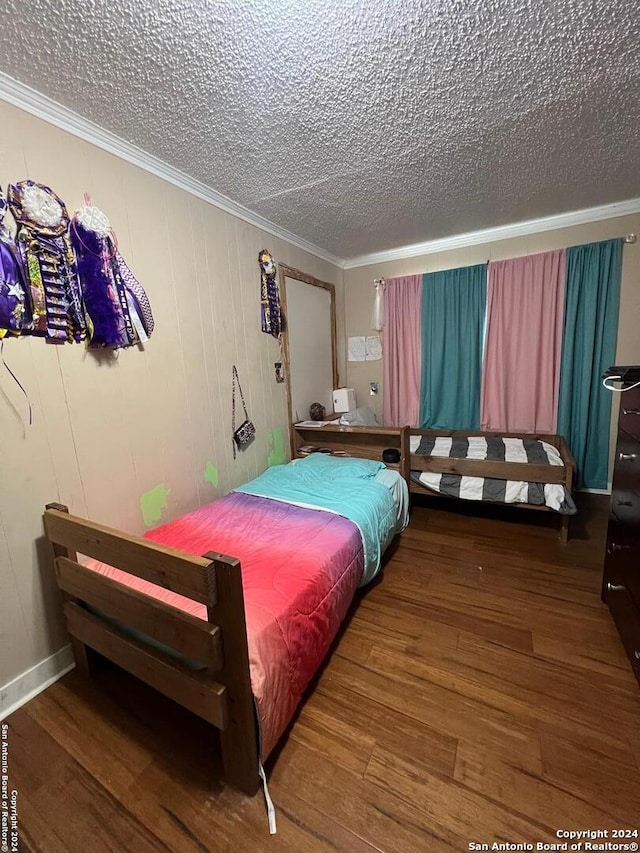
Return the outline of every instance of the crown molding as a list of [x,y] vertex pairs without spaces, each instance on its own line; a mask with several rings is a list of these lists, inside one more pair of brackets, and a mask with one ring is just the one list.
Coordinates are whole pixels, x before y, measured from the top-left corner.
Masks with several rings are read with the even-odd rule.
[[343,268],[350,269],[450,250],[488,243],[506,239],[554,230],[627,215],[640,213],[640,198],[634,198],[629,200],[520,222],[428,241],[356,257],[344,261]]
[[640,213],[640,198],[520,222],[418,243],[355,257],[345,260],[286,230],[204,184],[28,86],[0,72],[0,100],[5,101],[130,163],[184,190],[223,211],[342,269],[350,269],[476,245],[633,214]]
[[344,267],[344,260],[292,233],[261,216],[147,152],[26,85],[0,71],[0,99],[9,103],[126,161],[184,190],[221,210],[340,268]]

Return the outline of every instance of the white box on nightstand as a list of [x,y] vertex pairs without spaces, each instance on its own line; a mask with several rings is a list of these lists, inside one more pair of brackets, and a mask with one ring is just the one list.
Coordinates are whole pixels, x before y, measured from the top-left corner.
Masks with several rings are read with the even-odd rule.
[[335,413],[342,413],[350,411],[356,408],[356,396],[354,388],[341,388],[333,390],[333,407]]

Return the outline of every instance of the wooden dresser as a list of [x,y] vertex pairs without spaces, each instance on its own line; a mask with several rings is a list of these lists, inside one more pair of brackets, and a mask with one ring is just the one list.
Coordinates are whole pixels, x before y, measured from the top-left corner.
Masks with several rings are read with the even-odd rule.
[[620,417],[615,459],[612,494],[603,579],[602,598],[609,607],[632,665],[636,677],[640,683],[640,387],[620,394]]

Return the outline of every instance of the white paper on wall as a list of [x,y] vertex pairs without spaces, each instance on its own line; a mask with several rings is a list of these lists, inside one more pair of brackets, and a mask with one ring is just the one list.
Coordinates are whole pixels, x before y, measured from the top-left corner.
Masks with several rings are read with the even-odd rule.
[[364,335],[359,337],[350,337],[348,340],[348,360],[351,362],[358,362],[366,360],[366,347]]
[[369,361],[376,360],[380,360],[382,357],[382,346],[380,337],[376,335],[377,336],[367,336],[365,340],[365,360]]

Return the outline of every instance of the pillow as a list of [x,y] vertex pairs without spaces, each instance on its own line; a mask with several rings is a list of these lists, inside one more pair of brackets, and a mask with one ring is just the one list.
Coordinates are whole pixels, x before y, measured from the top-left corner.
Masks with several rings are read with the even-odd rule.
[[383,462],[353,457],[338,457],[323,453],[315,452],[301,459],[294,460],[294,464],[302,464],[307,469],[312,470],[320,476],[335,479],[349,478],[368,479],[373,478],[378,472],[386,467]]

